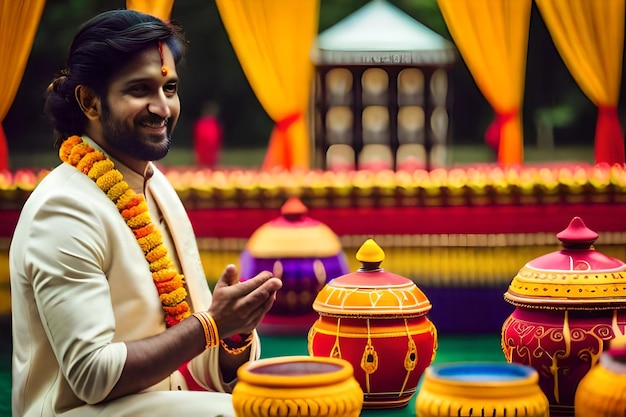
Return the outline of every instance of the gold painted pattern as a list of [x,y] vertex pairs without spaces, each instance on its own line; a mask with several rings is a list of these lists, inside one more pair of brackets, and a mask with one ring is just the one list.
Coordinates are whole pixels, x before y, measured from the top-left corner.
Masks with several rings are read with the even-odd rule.
[[526,265],[520,270],[511,283],[505,297],[505,300],[532,303],[532,299],[538,299],[540,303],[548,299],[556,299],[565,302],[571,301],[577,303],[582,300],[596,300],[611,303],[626,303],[626,272],[622,270],[608,271],[578,271],[574,272],[562,271],[537,270]]
[[313,308],[321,314],[344,316],[362,315],[362,316],[387,314],[399,317],[419,316],[423,315],[431,309],[431,304],[421,291],[411,282],[407,284],[382,288],[344,288],[331,285],[327,285],[321,290],[313,304]]
[[617,334],[624,334],[624,330],[620,330],[618,323],[618,310],[613,310],[611,322],[597,324],[587,329],[580,326],[571,327],[569,311],[565,310],[563,317],[562,327],[556,327],[536,323],[509,316],[503,325],[501,345],[507,361],[530,365],[537,369],[544,378],[549,377],[551,381],[552,391],[556,404],[560,404],[564,401],[561,397],[561,378],[567,379],[567,375],[571,374],[578,361],[583,366],[593,367],[598,361],[603,349],[604,341],[610,340]]

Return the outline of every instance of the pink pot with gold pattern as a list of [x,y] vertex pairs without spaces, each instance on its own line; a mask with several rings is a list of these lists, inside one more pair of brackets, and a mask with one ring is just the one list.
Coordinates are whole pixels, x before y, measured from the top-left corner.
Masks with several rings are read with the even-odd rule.
[[313,307],[319,314],[319,318],[309,330],[308,347],[310,355],[343,358],[354,366],[354,374],[364,393],[364,408],[401,408],[406,406],[415,393],[418,382],[424,370],[434,359],[437,346],[437,334],[435,326],[425,315],[431,310],[431,304],[422,291],[410,280],[382,269],[380,265],[384,258],[384,251],[370,238],[361,247],[355,256],[363,264],[359,270],[333,279],[317,295]]
[[513,280],[504,296],[505,300],[517,307],[502,326],[502,348],[508,362],[534,366],[539,375],[539,385],[549,400],[551,416],[574,416],[574,397],[579,382],[598,361],[607,343],[614,338],[624,334],[626,327],[626,264],[619,260],[602,254],[592,246],[599,235],[586,227],[582,219],[575,217],[566,229],[556,235],[562,243],[563,249],[543,256],[529,262],[521,269]]

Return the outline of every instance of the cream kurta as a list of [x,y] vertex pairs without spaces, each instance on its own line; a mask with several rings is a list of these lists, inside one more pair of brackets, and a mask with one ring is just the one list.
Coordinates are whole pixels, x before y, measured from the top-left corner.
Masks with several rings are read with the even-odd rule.
[[[101,404],[121,375],[126,356],[125,342],[151,336],[165,331],[162,307],[143,254],[136,240],[114,205],[91,179],[68,164],[62,164],[45,177],[25,204],[15,230],[10,250],[13,333],[13,384],[12,404],[14,417],[117,415],[154,416],[156,410],[163,415],[207,416],[233,414],[230,395],[190,391],[162,392],[185,386],[177,372],[146,392]],[[207,309],[211,301],[211,294],[204,275],[192,227],[180,200],[162,173],[153,167],[154,175],[146,182],[145,191],[154,223],[161,227],[172,258],[178,259],[187,283],[190,303],[194,311]],[[197,382],[206,387],[227,393],[233,386],[223,382],[218,371],[218,348],[212,348],[190,362],[190,369]],[[136,192],[142,192],[144,179],[116,162],[116,167],[122,171],[127,181]],[[251,356],[258,357],[258,344],[256,342]]]

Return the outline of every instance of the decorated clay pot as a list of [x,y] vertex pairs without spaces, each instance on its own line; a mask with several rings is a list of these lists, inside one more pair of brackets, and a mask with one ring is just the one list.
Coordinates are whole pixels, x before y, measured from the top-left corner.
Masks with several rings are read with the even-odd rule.
[[502,347],[507,361],[533,366],[539,374],[539,384],[549,400],[551,416],[574,416],[574,396],[580,381],[598,361],[608,341],[623,333],[626,328],[626,263],[598,252],[592,246],[599,234],[587,228],[580,218],[575,217],[566,229],[556,235],[563,245],[562,250],[545,255],[527,263],[514,278],[505,294],[505,300],[517,307],[502,326]]
[[621,336],[621,346],[615,348],[613,341],[607,351],[603,352],[597,364],[583,377],[578,386],[575,396],[575,417],[595,416],[612,417],[620,417],[626,415],[626,337]]
[[549,407],[547,398],[538,385],[538,374],[532,367],[507,363],[449,363],[430,367],[426,369],[421,387],[415,403],[416,413],[419,417],[436,417],[479,416],[502,417],[514,416],[521,417],[549,417]]
[[358,417],[362,409],[363,395],[361,388],[354,378],[351,364],[342,359],[304,356],[286,356],[259,360],[246,363],[237,370],[238,381],[231,395],[236,417],[322,416]]
[[431,304],[422,291],[410,280],[382,269],[380,265],[384,258],[384,252],[372,239],[368,239],[357,252],[356,257],[363,265],[359,270],[333,279],[317,295],[313,307],[319,314],[319,318],[310,329],[308,339],[308,350],[311,355],[346,359],[353,365],[355,376],[364,393],[364,408],[401,408],[406,406],[416,391],[417,384],[425,368],[431,364],[435,356],[437,345],[437,334],[435,326],[425,315],[431,310]]
[[258,329],[263,334],[305,334],[317,317],[312,304],[319,291],[328,281],[349,271],[348,264],[338,236],[326,225],[308,216],[308,210],[298,198],[292,197],[281,207],[281,216],[262,225],[252,234],[240,256],[241,279],[244,281],[265,270],[272,271],[275,276],[281,279],[283,284],[271,309],[266,315]]

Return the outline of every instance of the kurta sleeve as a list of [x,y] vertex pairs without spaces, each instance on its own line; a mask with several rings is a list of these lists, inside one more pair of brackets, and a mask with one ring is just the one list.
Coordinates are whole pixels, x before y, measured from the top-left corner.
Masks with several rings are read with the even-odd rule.
[[115,331],[115,321],[105,269],[107,260],[107,225],[94,215],[92,204],[77,196],[59,193],[41,204],[32,220],[23,259],[26,275],[32,277],[32,286],[39,316],[62,373],[77,397],[88,404],[102,401],[109,393],[120,377],[126,358],[126,347],[124,343],[113,343]]

